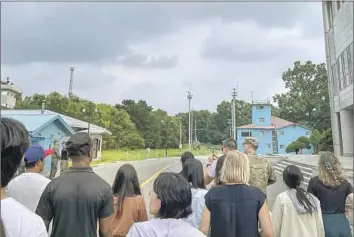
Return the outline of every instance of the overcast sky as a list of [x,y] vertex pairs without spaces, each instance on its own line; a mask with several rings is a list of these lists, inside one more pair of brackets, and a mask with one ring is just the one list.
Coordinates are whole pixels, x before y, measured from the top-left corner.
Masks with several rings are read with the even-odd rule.
[[297,60],[311,60],[317,64],[325,61],[324,41],[321,3],[160,3],[44,3],[4,2],[1,8],[1,77],[3,81],[7,76],[27,95],[56,91],[67,94],[69,86],[70,66],[75,66],[73,91],[76,95],[93,101],[113,104],[118,103],[123,99],[143,99],[156,108],[162,108],[172,114],[188,110],[187,90],[191,89],[193,96],[193,108],[215,110],[218,102],[231,99],[232,88],[238,86],[240,99],[251,100],[250,90],[254,92],[254,99],[265,99],[285,91],[281,76]]

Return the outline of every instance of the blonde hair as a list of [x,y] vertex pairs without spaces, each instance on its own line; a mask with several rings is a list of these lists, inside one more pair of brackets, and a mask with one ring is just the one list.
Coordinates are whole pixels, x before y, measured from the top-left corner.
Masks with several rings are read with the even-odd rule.
[[237,183],[248,184],[250,173],[249,160],[247,155],[238,151],[231,151],[226,154],[226,155],[224,163],[221,170],[221,174],[220,179],[224,184]]
[[339,160],[333,153],[329,152],[325,152],[320,155],[318,165],[318,176],[320,181],[325,185],[331,187],[337,187],[341,185],[341,184],[345,182],[345,178],[344,177],[343,172],[340,161]]

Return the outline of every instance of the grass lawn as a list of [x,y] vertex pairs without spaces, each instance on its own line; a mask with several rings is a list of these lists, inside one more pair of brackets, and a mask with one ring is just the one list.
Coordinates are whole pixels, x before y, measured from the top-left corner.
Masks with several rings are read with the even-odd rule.
[[[120,161],[124,161],[145,160],[151,158],[159,158],[176,157],[180,157],[182,153],[188,150],[189,149],[182,149],[182,152],[178,149],[168,149],[167,154],[166,156],[165,154],[165,150],[163,149],[151,149],[148,155],[146,149],[143,150],[135,150],[131,151],[117,150],[106,150],[102,152],[102,159],[100,160],[95,160],[90,163],[94,166],[100,164],[111,163]],[[202,147],[198,150],[192,151],[194,155],[198,156],[203,155],[207,155],[211,154],[211,150],[210,149],[205,147]]]

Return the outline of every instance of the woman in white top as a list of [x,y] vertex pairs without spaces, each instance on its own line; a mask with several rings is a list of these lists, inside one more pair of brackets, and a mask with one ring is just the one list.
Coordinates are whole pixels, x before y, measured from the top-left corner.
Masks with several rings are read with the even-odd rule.
[[5,189],[19,166],[26,150],[29,146],[29,137],[28,132],[22,123],[16,120],[5,118],[0,118],[1,142],[1,209],[0,232],[0,237],[48,237],[48,235],[43,221],[40,217],[12,198],[6,196]]
[[182,174],[191,185],[192,199],[192,214],[187,217],[186,220],[189,223],[194,227],[199,229],[203,212],[205,205],[205,201],[204,197],[208,191],[207,192],[206,187],[204,181],[204,177],[203,166],[200,160],[194,159],[190,159],[184,162]]
[[276,199],[273,207],[272,218],[274,234],[274,237],[324,237],[324,230],[320,202],[315,196],[307,192],[300,187],[301,183],[303,180],[303,175],[300,169],[294,165],[288,165],[283,172],[283,179],[287,187],[287,190],[279,194]]

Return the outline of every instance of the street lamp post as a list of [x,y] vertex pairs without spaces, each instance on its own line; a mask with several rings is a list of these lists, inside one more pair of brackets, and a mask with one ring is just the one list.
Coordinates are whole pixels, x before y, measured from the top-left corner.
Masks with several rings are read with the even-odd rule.
[[189,101],[189,136],[188,141],[189,145],[189,149],[191,149],[191,139],[192,135],[191,131],[192,129],[191,125],[192,127],[191,122],[191,101],[193,97],[191,93],[190,92],[189,90],[188,92],[187,98]]
[[[81,111],[84,113],[88,112],[86,113],[88,113],[89,117],[88,122],[88,134],[90,137],[90,131],[91,121],[94,114],[95,113],[99,112],[98,111],[95,105],[92,104],[89,108],[87,112],[86,109],[85,108]],[[93,108],[94,106],[94,110]]]

